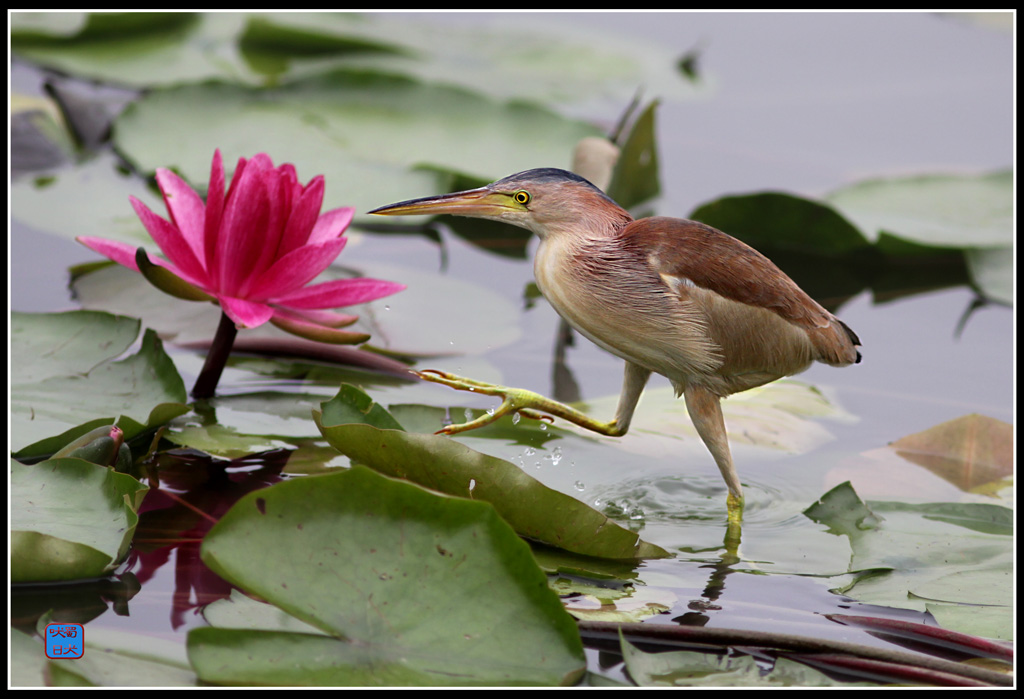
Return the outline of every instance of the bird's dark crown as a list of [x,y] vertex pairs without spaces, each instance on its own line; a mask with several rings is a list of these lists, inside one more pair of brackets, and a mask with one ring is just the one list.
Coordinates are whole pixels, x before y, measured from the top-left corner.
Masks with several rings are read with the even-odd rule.
[[493,187],[500,189],[506,186],[526,182],[545,184],[561,182],[572,182],[584,184],[597,189],[594,185],[584,178],[569,171],[557,168],[549,167],[531,169],[510,175],[493,183]]

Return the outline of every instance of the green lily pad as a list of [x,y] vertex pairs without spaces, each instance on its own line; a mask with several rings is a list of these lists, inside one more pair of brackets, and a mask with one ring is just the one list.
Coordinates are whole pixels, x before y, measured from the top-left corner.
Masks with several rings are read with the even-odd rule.
[[845,535],[854,538],[877,527],[881,520],[858,496],[848,481],[834,488],[805,510],[804,514],[811,519],[827,526],[830,532],[839,535]]
[[[930,607],[967,605],[988,620],[982,625],[980,616],[949,614],[949,628],[994,638],[1007,638],[1008,628],[1005,622],[1012,609],[1013,530],[1011,509],[983,503],[939,503],[920,505],[891,502],[862,503],[847,483],[832,490],[806,512],[809,517],[828,526],[833,534],[847,536],[851,547],[850,572],[874,571],[881,574],[858,576],[842,592],[866,603],[924,610]],[[969,625],[959,626],[961,621],[971,621]]]
[[[618,108],[632,98],[640,84],[649,92],[671,100],[692,96],[699,91],[673,69],[678,56],[674,48],[652,41],[636,42],[617,34],[585,29],[569,19],[561,23],[555,16],[541,24],[529,16],[502,15],[500,23],[462,23],[445,18],[374,15],[359,16],[288,13],[264,15],[259,18],[266,33],[302,30],[328,40],[338,36],[361,41],[373,49],[345,54],[344,65],[388,73],[410,75],[426,81],[442,81],[491,96],[556,104],[578,109],[580,105],[611,104]],[[324,61],[303,61],[297,43],[290,61],[292,75],[322,66]]]
[[83,657],[73,662],[51,661],[48,671],[51,685],[56,686],[145,687],[194,687],[197,683],[196,675],[189,667],[181,644],[173,640],[107,629],[87,627],[85,647]]
[[[11,379],[11,446],[19,458],[52,454],[68,442],[100,424],[110,424],[116,417],[127,441],[189,410],[183,382],[154,332],[147,328],[138,352],[123,359],[117,359],[136,341],[141,325],[137,319],[90,311],[44,314],[11,313],[11,357],[18,370]],[[42,441],[57,435],[61,436],[60,444]]]
[[279,613],[272,625],[248,621],[249,628],[197,628],[188,633],[188,656],[200,679],[209,683],[338,686],[573,684],[583,674],[585,663],[577,629],[533,561],[529,549],[486,503],[441,496],[358,467],[340,473],[286,481],[243,497],[215,526],[204,540],[202,558],[217,574],[320,632],[279,631]]
[[[577,140],[600,133],[595,127],[560,116],[544,108],[522,103],[496,101],[456,88],[427,85],[402,78],[335,72],[263,90],[231,84],[204,83],[151,91],[125,109],[114,126],[117,150],[143,173],[160,167],[175,168],[194,184],[207,182],[212,152],[219,147],[227,164],[251,155],[256,147],[279,160],[293,163],[303,178],[323,173],[327,183],[326,206],[354,206],[359,214],[387,203],[437,193],[438,178],[422,166],[467,174],[488,181],[543,163],[566,166]],[[189,139],[153,138],[153,134],[189,133]]]
[[790,250],[827,256],[840,256],[865,250],[871,245],[858,229],[828,204],[781,192],[763,192],[724,197],[699,206],[690,214],[690,218],[710,225],[735,237],[760,250]]
[[876,238],[886,248],[894,248],[893,239],[923,246],[964,249],[971,281],[987,298],[1012,306],[1014,205],[1012,171],[1000,171],[981,175],[927,175],[899,178],[867,180],[828,194],[826,199],[872,239]]
[[442,75],[446,83],[502,98],[552,102],[572,106],[597,102],[621,104],[629,100],[639,84],[666,98],[686,97],[697,91],[673,70],[677,56],[672,47],[583,30],[569,20],[559,25],[508,15],[496,26],[478,22],[467,24],[410,15],[338,13],[18,13],[12,14],[12,43],[14,52],[21,57],[74,75],[138,87],[222,79],[255,84],[281,81],[342,65],[357,71],[407,75],[434,82]]
[[11,578],[13,582],[49,582],[75,580],[99,577],[110,571],[125,557],[138,520],[137,510],[148,488],[131,477],[77,458],[50,459],[30,466],[11,460]]
[[990,248],[970,248],[965,253],[968,271],[974,284],[988,299],[1008,305],[1014,305],[1014,265],[1015,257],[1012,246]]
[[930,175],[862,181],[828,194],[825,199],[873,241],[883,231],[920,244],[937,247],[990,247],[1011,245],[1013,237],[1013,172],[1002,171],[978,176],[952,175]]
[[255,82],[262,78],[248,68],[234,44],[246,21],[245,15],[233,13],[212,13],[208,14],[143,12],[113,13],[13,13],[11,36],[13,51],[22,58],[71,75],[132,87],[205,80],[228,76],[236,80]]
[[143,635],[87,626],[85,632],[84,655],[72,662],[58,659],[53,661],[46,657],[42,640],[15,629],[11,629],[12,683],[15,687],[73,687],[92,686],[115,687],[145,687],[196,686],[196,677],[188,666],[183,646],[174,640],[166,640],[150,635]]
[[381,429],[365,422],[350,409],[355,389],[346,388],[330,401],[324,403],[314,417],[324,436],[336,448],[355,462],[392,477],[407,479],[434,490],[461,497],[489,502],[520,535],[580,554],[615,559],[659,558],[670,556],[664,549],[639,539],[634,533],[617,525],[605,515],[576,500],[537,481],[512,463],[476,451],[448,437],[431,434],[414,434],[396,429]]
[[624,659],[631,678],[641,687],[688,686],[697,687],[722,686],[793,687],[816,686],[850,686],[850,683],[833,680],[823,673],[800,663],[784,658],[776,659],[771,671],[766,673],[757,659],[748,655],[705,653],[697,651],[679,651],[660,653],[646,653],[622,638],[621,643]]

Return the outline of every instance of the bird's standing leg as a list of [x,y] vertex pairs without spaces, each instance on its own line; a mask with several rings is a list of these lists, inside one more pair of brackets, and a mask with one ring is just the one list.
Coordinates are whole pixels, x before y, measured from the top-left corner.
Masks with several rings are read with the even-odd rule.
[[502,404],[496,409],[470,422],[446,426],[437,432],[451,435],[485,426],[510,413],[518,413],[533,419],[559,417],[586,429],[608,436],[620,436],[626,433],[639,398],[651,372],[630,363],[626,363],[623,387],[615,418],[609,422],[601,422],[569,406],[550,399],[531,391],[490,384],[434,370],[415,372],[421,379],[443,384],[456,389],[502,398]]
[[611,424],[615,426],[618,435],[624,435],[627,431],[641,394],[647,383],[652,371],[626,361],[623,384],[614,420]]
[[711,453],[727,485],[729,492],[727,500],[729,517],[730,521],[738,521],[742,518],[743,502],[742,487],[733,464],[719,396],[698,384],[690,384],[683,390],[688,413],[699,435]]

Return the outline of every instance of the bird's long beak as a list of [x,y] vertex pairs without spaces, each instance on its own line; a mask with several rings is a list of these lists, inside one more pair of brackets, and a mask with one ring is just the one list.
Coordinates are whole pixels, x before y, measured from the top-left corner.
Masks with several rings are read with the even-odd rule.
[[512,210],[509,197],[485,187],[476,189],[436,196],[413,199],[377,208],[367,213],[381,215],[394,215],[447,214],[485,218],[498,218]]

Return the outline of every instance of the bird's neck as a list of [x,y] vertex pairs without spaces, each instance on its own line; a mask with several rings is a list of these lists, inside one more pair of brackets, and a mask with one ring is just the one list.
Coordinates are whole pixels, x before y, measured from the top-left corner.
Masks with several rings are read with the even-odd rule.
[[556,220],[542,221],[534,230],[542,242],[557,239],[571,246],[589,240],[609,239],[617,236],[622,229],[633,220],[629,213],[617,206],[594,210],[575,211],[571,217],[560,217]]

